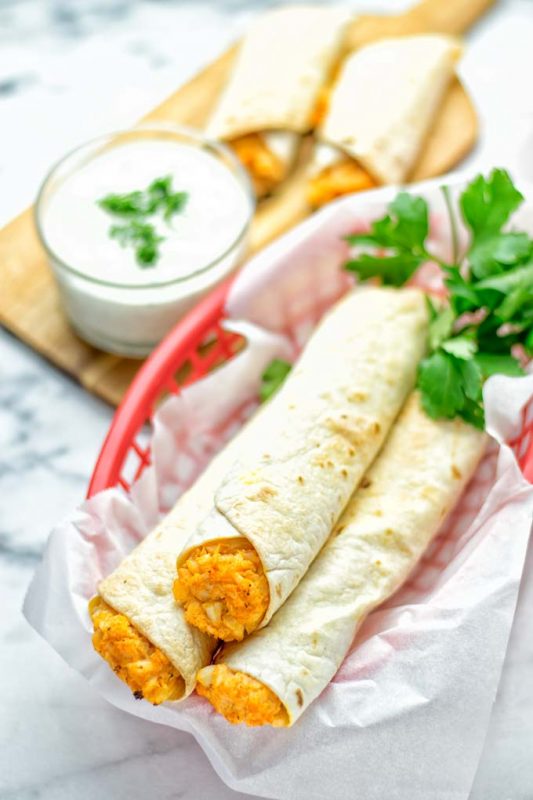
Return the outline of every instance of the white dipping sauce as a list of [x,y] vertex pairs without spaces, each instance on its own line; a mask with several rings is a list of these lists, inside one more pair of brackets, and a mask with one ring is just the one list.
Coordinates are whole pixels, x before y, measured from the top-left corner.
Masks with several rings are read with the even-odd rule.
[[[68,316],[76,329],[84,338],[102,348],[128,355],[145,355],[197,300],[231,271],[242,254],[245,232],[253,210],[251,197],[245,182],[218,157],[196,145],[170,139],[147,138],[109,147],[103,144],[89,160],[60,178],[51,175],[52,186],[43,190],[38,213],[41,230],[59,283]],[[122,247],[108,232],[112,225],[127,224],[128,220],[101,209],[97,201],[109,194],[121,194],[147,189],[155,178],[172,176],[172,192],[186,192],[188,196],[184,209],[174,215],[167,224],[160,213],[146,218],[165,239],[158,245],[159,257],[154,265],[138,265],[133,246]]]

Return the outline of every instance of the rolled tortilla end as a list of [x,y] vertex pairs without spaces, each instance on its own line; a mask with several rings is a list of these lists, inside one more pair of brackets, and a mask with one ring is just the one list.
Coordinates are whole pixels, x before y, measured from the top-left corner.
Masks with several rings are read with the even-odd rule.
[[330,147],[326,145],[318,145],[323,149],[328,148],[331,152],[331,157],[325,165],[315,164],[310,173],[307,186],[307,198],[310,205],[314,208],[318,208],[339,197],[350,194],[375,188],[378,184],[365,168],[356,161],[350,158],[337,148]]
[[184,609],[187,622],[202,631],[225,641],[241,640],[261,623],[269,604],[269,586],[259,556],[250,542],[243,538],[235,538],[216,541],[197,547],[190,551],[184,563],[178,566],[178,577],[174,583],[174,598]]
[[231,670],[224,663],[203,668],[198,675],[197,688],[198,694],[204,697],[212,704],[216,711],[226,718],[229,723],[236,724],[242,723],[254,727],[268,724],[274,727],[287,727],[289,723],[289,718],[285,708],[274,692],[258,680],[242,672]]
[[153,645],[129,620],[126,616],[115,611],[100,596],[96,596],[89,602],[89,612],[94,628],[92,640],[94,648],[123,682],[127,684],[137,699],[144,699],[155,705],[168,701],[181,699],[185,692],[185,682],[183,676],[162,651]]
[[[216,666],[201,670],[198,676],[201,692],[229,722],[253,725],[292,725],[332,679],[350,648],[359,627],[370,612],[389,598],[407,579],[457,500],[477,467],[486,445],[486,435],[461,420],[431,420],[421,408],[418,394],[414,392],[407,402],[381,452],[350,501],[327,542],[296,589],[268,624],[239,644],[225,646],[217,658]],[[287,713],[286,723],[280,709]]]
[[291,132],[285,131],[274,132],[250,133],[233,139],[227,142],[250,175],[257,197],[262,197],[272,192],[287,176],[291,169],[295,159],[298,146],[299,136]]

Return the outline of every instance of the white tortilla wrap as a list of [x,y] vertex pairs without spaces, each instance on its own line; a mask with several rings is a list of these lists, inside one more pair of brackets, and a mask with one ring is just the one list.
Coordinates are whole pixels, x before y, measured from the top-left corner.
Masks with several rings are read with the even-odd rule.
[[257,551],[269,586],[269,603],[261,624],[265,625],[294,589],[326,540],[349,499],[378,450],[415,381],[417,365],[424,352],[427,332],[427,312],[423,294],[417,289],[362,288],[348,295],[323,319],[285,383],[266,408],[253,436],[234,467],[224,478],[214,495],[214,507],[208,517],[199,525],[178,560],[182,566],[194,547],[237,537],[245,537]]
[[243,40],[227,86],[208,126],[208,134],[216,138],[229,140],[245,134],[273,130],[303,133],[309,129],[311,116],[320,90],[340,56],[346,25],[351,15],[344,9],[313,6],[292,6],[268,11],[254,22]]
[[215,490],[249,440],[253,439],[255,427],[260,424],[262,409],[226,446],[211,462],[194,484],[178,501],[172,510],[153,531],[124,559],[116,570],[100,582],[97,593],[115,610],[126,616],[139,632],[164,653],[182,676],[184,683],[183,698],[193,690],[198,669],[209,663],[217,641],[192,627],[186,622],[182,609],[176,604],[172,592],[172,585],[176,575],[176,557],[195,527],[211,508]]
[[[461,47],[457,40],[449,36],[433,34],[388,39],[366,46],[352,54],[345,62],[332,92],[328,110],[318,135],[321,141],[338,148],[338,158],[345,154],[359,162],[375,179],[384,184],[400,183],[405,180],[415,163],[453,74],[455,65],[461,54]],[[323,164],[323,157],[315,169]]]
[[[485,447],[486,435],[461,421],[433,421],[421,410],[417,393],[412,393],[381,452],[350,502],[328,541],[295,591],[266,627],[256,632],[242,643],[226,646],[217,660],[233,670],[253,677],[270,689],[282,702],[288,714],[288,724],[292,725],[332,679],[349,649],[359,626],[371,610],[391,596],[407,578],[473,474]],[[200,671],[199,682],[209,687],[213,674],[213,666]]]

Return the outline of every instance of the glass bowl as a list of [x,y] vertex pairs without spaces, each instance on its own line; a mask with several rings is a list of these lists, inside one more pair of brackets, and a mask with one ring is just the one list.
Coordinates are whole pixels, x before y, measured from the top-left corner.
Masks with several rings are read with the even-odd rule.
[[[196,131],[171,124],[141,125],[130,130],[103,135],[75,149],[58,162],[47,175],[39,192],[35,208],[35,218],[38,233],[55,276],[65,312],[72,326],[81,338],[101,349],[127,357],[144,357],[153,349],[179,319],[207,293],[232,272],[243,258],[246,248],[249,228],[255,209],[255,197],[248,175],[232,151],[223,144],[206,138]],[[173,276],[167,273],[160,277],[144,274],[142,282],[128,279],[110,280],[91,274],[87,266],[96,250],[90,240],[78,242],[86,266],[77,265],[72,257],[67,260],[52,240],[48,211],[56,193],[66,180],[103,155],[108,156],[110,151],[128,144],[148,141],[178,142],[199,150],[227,168],[235,180],[247,205],[244,223],[222,250],[189,272]],[[202,236],[211,236],[207,229]]]

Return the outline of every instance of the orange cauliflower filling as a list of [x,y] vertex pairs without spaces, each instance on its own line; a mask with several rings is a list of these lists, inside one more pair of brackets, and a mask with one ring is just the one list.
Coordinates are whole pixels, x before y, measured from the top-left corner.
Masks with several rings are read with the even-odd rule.
[[255,191],[260,196],[268,193],[279,183],[283,180],[285,173],[284,166],[278,157],[270,150],[262,137],[258,134],[247,134],[233,140],[229,143],[243,165],[247,169],[251,176]]
[[256,679],[242,672],[235,672],[223,664],[203,668],[198,675],[197,692],[211,703],[217,712],[224,716],[228,722],[233,724],[244,723],[250,726],[258,726],[268,724],[278,727],[288,726],[289,722],[287,711],[277,696],[267,687]]
[[126,616],[117,612],[105,603],[101,597],[97,596],[89,602],[89,612],[94,625],[93,646],[102,658],[106,660],[118,677],[127,684],[138,700],[143,698],[156,705],[168,700],[174,700],[182,697],[184,690],[184,682],[182,677],[166,656],[135,628]]
[[309,203],[314,207],[319,207],[340,196],[351,193],[373,188],[377,185],[371,176],[353,160],[346,159],[325,168],[310,180],[307,191]]
[[250,633],[259,625],[269,605],[269,586],[258,554],[246,538],[234,538],[200,546],[192,550],[183,564],[178,567],[178,575],[173,588],[175,600],[184,607],[186,619],[190,624],[211,635],[226,641],[242,640],[245,635]]
[[311,128],[315,128],[318,127],[325,117],[329,107],[330,96],[331,92],[331,86],[328,84],[321,87],[317,99],[311,118],[310,123]]

